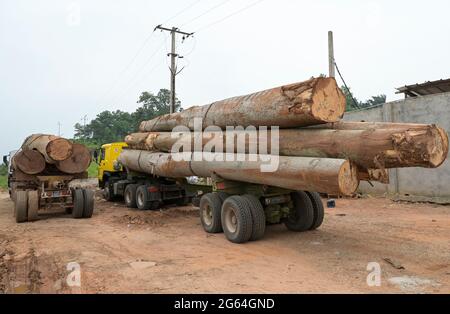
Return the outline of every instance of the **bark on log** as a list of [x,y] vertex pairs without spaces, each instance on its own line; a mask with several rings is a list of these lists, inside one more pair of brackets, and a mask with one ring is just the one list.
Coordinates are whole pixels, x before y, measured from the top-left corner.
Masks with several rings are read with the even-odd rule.
[[249,95],[238,97],[216,102],[206,106],[190,108],[182,112],[161,116],[153,120],[141,122],[140,132],[171,131],[178,126],[184,126],[194,130],[194,119],[198,118],[202,119],[203,124],[199,127],[203,129],[214,126],[224,129],[228,126],[256,126],[277,126],[284,128],[306,126],[338,121],[343,116],[345,109],[345,96],[339,88],[334,78],[317,78],[303,82],[264,91]]
[[71,157],[63,161],[57,162],[56,167],[62,172],[69,174],[77,174],[85,172],[90,166],[92,160],[91,155],[89,151],[85,146],[80,144],[75,143],[71,145],[73,146],[73,151]]
[[58,161],[62,161],[67,159],[71,156],[72,152],[72,143],[65,139],[57,136],[40,134],[35,134],[28,137],[22,145],[22,149],[27,150],[36,150],[40,152],[44,157],[47,163],[53,164]]
[[378,122],[364,122],[342,121],[337,122],[313,126],[309,126],[308,129],[322,129],[345,130],[356,130],[389,129],[393,129],[406,131],[408,130],[423,129],[431,126],[435,126],[439,128],[440,127],[433,124],[404,123],[400,123]]
[[16,153],[13,157],[11,161],[13,168],[21,171],[26,174],[31,175],[35,175],[40,173],[44,171],[46,166],[45,160],[41,153],[37,151],[33,150],[21,150]]
[[[175,161],[173,155],[165,153],[154,153],[146,151],[132,150],[124,150],[119,157],[119,161],[130,170],[158,176],[180,178],[192,176],[205,177],[217,176],[228,180],[273,186],[294,190],[313,191],[323,193],[345,195],[351,195],[357,190],[359,183],[357,167],[345,160],[295,157],[279,157],[279,166],[275,172],[261,172],[261,165],[266,163],[259,161],[251,161],[252,156],[266,158],[270,156],[259,156],[232,154],[233,161],[220,161],[226,158],[225,154],[206,153],[202,162],[194,159],[190,161]],[[246,161],[237,161],[241,158]]]
[[[398,126],[384,129],[363,128],[364,124],[358,129],[292,129],[279,131],[279,154],[283,156],[349,159],[363,169],[383,169],[411,167],[437,168],[444,162],[448,154],[448,135],[444,130],[433,125],[411,125],[402,127]],[[174,152],[174,148],[178,146],[187,147],[186,151],[196,151],[207,148],[213,142],[222,143],[221,147],[214,147],[222,152],[226,152],[227,135],[234,137],[234,153],[250,153],[271,154],[271,132],[259,139],[259,132],[251,132],[221,133],[206,132],[182,133],[160,133],[156,132],[131,134],[124,139],[131,148],[153,151]],[[244,139],[242,145],[238,145],[237,138]],[[195,136],[202,145],[195,145]]]

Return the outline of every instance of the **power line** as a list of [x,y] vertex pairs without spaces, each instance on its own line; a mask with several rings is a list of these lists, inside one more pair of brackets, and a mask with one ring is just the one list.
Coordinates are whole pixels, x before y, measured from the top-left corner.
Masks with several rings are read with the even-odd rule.
[[347,91],[350,95],[353,101],[353,102],[357,109],[361,109],[353,95],[353,94],[348,87],[344,79],[336,62],[334,61],[335,66],[338,73]]
[[241,13],[246,10],[250,9],[251,7],[255,6],[260,3],[266,0],[258,0],[246,6],[241,9],[230,14],[221,19],[207,25],[201,28],[194,32],[196,33],[200,32],[204,30],[222,22],[232,17]]
[[196,1],[195,1],[191,4],[186,7],[173,16],[162,23],[162,25],[167,23],[178,17],[182,14],[187,11],[191,8],[193,7],[201,1],[203,0],[198,0]]
[[210,8],[204,12],[197,16],[193,18],[181,25],[181,27],[183,27],[197,20],[211,12],[220,7],[231,1],[232,0],[225,0],[214,6]]
[[177,58],[181,58],[183,57],[176,53],[176,35],[183,35],[183,40],[192,36],[194,34],[183,31],[176,27],[168,28],[159,25],[155,27],[155,30],[158,29],[162,31],[170,32],[171,36],[171,52],[168,54],[171,58],[171,64],[170,69],[171,75],[170,81],[171,85],[170,112],[171,114],[175,112],[176,94],[175,86],[176,84],[176,77],[183,69],[183,68],[179,71],[178,71],[176,62]]
[[[138,50],[132,58],[118,75],[116,79],[112,84],[99,99],[100,100],[101,100],[113,90],[120,81],[123,76],[135,62],[152,38],[154,34],[154,30],[144,41]],[[185,7],[176,14],[168,19],[165,23],[174,19],[190,9],[196,5],[203,0],[197,0]]]
[[[129,81],[125,84],[125,88],[123,88],[127,91],[131,88],[138,79],[138,75],[143,72],[144,69],[145,71],[145,68],[152,60],[161,50],[165,45],[165,40],[164,40],[161,45],[159,45],[157,49],[153,52],[144,64],[137,70]],[[114,95],[112,100],[115,100],[116,98]]]

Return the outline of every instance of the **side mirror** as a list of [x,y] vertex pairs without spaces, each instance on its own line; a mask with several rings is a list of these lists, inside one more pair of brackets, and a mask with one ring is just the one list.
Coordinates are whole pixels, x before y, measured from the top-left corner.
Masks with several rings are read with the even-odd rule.
[[3,162],[7,167],[8,165],[8,156],[4,155],[6,156],[3,156]]

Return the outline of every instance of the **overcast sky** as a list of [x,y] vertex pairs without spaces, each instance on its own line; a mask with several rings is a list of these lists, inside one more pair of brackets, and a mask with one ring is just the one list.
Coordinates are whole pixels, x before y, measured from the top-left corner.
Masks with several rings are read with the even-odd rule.
[[88,121],[104,110],[135,111],[138,95],[144,90],[156,92],[161,88],[169,88],[169,76],[167,54],[170,42],[164,33],[152,33],[154,25],[178,26],[188,32],[198,31],[194,38],[178,42],[180,54],[187,56],[178,64],[187,66],[178,78],[178,96],[185,108],[302,80],[328,72],[327,49],[327,30],[334,30],[336,60],[357,98],[364,100],[373,95],[385,93],[390,101],[402,97],[395,94],[395,88],[403,85],[450,77],[450,22],[448,17],[450,2],[445,0],[407,1],[318,0],[314,1],[286,0],[264,0],[248,8],[257,0],[191,0],[163,1],[141,0],[81,0],[75,1],[53,0],[0,0],[0,103],[1,109],[0,154],[18,147],[26,136],[35,132],[57,134],[60,121],[62,134],[67,137],[73,136],[73,125],[87,116]]

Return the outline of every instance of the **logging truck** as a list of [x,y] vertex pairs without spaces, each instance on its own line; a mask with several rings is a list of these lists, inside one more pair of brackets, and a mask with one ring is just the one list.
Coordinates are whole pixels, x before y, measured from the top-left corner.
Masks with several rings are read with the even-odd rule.
[[194,195],[189,192],[183,182],[163,177],[156,177],[145,173],[130,171],[118,162],[118,158],[127,144],[119,142],[115,143],[106,144],[101,147],[98,174],[99,185],[103,190],[104,199],[108,201],[113,201],[120,198],[124,200],[127,207],[142,210],[158,210],[162,205],[175,204],[179,206],[184,206],[190,203]]
[[85,188],[87,185],[87,173],[72,175],[63,174],[55,167],[50,165],[41,173],[32,175],[25,173],[15,166],[15,159],[20,153],[22,157],[28,153],[32,155],[34,151],[24,151],[20,150],[2,158],[4,162],[8,167],[8,188],[10,196],[14,203],[14,215],[17,223],[29,222],[38,220],[42,216],[58,213],[62,211],[73,216],[75,219],[86,218],[91,218],[94,210],[94,194],[93,190]]

